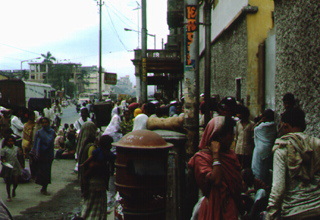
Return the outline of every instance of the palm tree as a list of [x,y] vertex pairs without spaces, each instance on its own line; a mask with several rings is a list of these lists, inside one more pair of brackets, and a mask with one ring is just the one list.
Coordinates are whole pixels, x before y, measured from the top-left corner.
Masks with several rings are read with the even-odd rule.
[[46,63],[53,63],[53,61],[56,61],[56,58],[52,56],[53,55],[49,52],[51,51],[48,51],[47,54],[41,54],[41,56],[45,59],[41,62]]

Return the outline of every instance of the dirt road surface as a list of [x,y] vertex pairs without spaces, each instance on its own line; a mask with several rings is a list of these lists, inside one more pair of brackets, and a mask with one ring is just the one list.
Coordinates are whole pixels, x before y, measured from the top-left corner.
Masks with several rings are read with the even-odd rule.
[[[19,184],[16,193],[16,197],[10,202],[6,202],[7,196],[5,183],[1,177],[0,179],[0,196],[9,209],[15,220],[27,220],[31,219],[35,220],[66,220],[72,219],[75,215],[80,213],[82,204],[82,200],[77,175],[73,172],[76,162],[75,160],[64,160],[54,160],[52,167],[52,175],[51,184],[48,185],[49,196],[42,195],[40,192],[41,187],[33,182]],[[62,123],[73,123],[80,116],[76,113],[74,105],[64,108],[64,113],[62,117]],[[114,219],[113,212],[108,216],[108,220]],[[28,160],[26,160],[26,167],[29,167]]]

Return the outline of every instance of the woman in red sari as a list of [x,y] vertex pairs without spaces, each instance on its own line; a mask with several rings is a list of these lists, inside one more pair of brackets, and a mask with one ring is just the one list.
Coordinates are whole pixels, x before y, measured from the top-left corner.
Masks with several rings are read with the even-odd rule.
[[237,220],[239,212],[238,208],[238,204],[240,204],[240,195],[242,191],[242,181],[240,164],[234,151],[230,149],[234,136],[234,128],[235,122],[231,118],[223,116],[219,116],[212,119],[211,120],[206,127],[199,145],[200,151],[195,154],[190,160],[188,164],[194,170],[196,181],[203,194],[205,197],[202,201],[199,210],[198,219],[205,220],[219,220],[223,219],[228,220]]

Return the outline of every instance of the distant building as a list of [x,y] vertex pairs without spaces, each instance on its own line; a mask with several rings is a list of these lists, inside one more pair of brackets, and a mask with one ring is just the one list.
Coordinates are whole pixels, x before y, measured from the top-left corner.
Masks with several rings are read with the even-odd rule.
[[[85,79],[88,83],[89,84],[84,84],[84,92],[91,93],[98,93],[99,91],[99,78],[98,67],[95,65],[91,66],[85,66],[81,67],[82,72],[83,71],[86,71],[88,75]],[[101,86],[101,91],[104,92],[104,91],[109,92],[110,90],[110,85],[106,84],[104,84],[104,75],[102,72],[101,81],[102,81]]]
[[45,80],[50,67],[50,66],[57,65],[65,65],[72,66],[72,70],[73,78],[69,81],[72,82],[77,83],[77,75],[80,74],[81,69],[80,69],[82,64],[78,63],[70,63],[72,62],[66,63],[47,63],[39,62],[36,62],[32,63],[28,63],[29,65],[29,77],[28,81],[43,83]]

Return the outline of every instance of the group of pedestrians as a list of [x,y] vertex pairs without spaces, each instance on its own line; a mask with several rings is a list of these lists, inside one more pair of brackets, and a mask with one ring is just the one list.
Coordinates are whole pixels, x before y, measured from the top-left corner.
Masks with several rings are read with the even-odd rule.
[[[52,109],[47,108],[41,113],[27,109],[18,108],[16,109],[8,109],[1,106],[0,127],[1,142],[0,147],[0,153],[2,165],[1,175],[4,179],[6,184],[7,198],[8,202],[12,201],[12,198],[16,197],[16,190],[19,182],[28,182],[32,180],[37,184],[41,185],[42,187],[40,191],[43,195],[49,195],[47,188],[48,184],[51,183],[51,168],[54,157],[54,141],[56,137],[56,131],[52,128],[57,128],[52,115],[56,113],[60,115],[61,113],[61,109],[58,102],[56,102]],[[29,168],[25,167],[25,159],[29,159]],[[46,117],[44,116],[50,116],[51,118]]]
[[319,219],[320,215],[320,161],[320,139],[308,135],[304,132],[306,128],[305,112],[295,105],[294,94],[288,93],[283,98],[285,110],[280,116],[279,124],[275,122],[275,113],[270,109],[265,110],[262,114],[253,121],[250,120],[250,113],[247,107],[236,104],[235,99],[231,105],[219,105],[218,116],[212,118],[205,128],[199,146],[199,150],[189,161],[189,167],[194,171],[194,175],[202,195],[194,208],[193,219],[252,219]]

